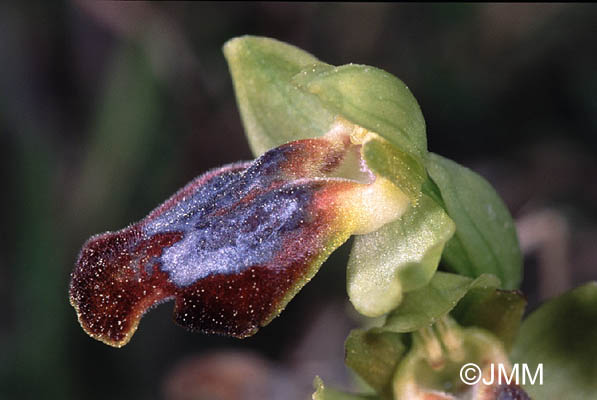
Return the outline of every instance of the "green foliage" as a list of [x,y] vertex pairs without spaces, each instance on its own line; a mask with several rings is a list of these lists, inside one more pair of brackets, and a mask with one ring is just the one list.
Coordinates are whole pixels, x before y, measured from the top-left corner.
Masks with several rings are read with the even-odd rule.
[[[376,68],[353,64],[337,67],[325,64],[300,49],[271,39],[246,36],[229,41],[224,48],[233,78],[237,98],[250,144],[255,154],[291,140],[319,136],[327,132],[336,118],[340,116],[356,126],[362,127],[383,137],[386,141],[368,138],[363,145],[363,156],[369,167],[376,173],[389,179],[417,204],[424,183],[424,191],[445,209],[456,225],[456,236],[446,244],[444,259],[454,271],[473,277],[486,273],[492,273],[500,278],[505,289],[517,288],[521,278],[521,256],[510,215],[492,187],[475,173],[439,156],[427,153],[425,126],[419,106],[409,90],[400,80]],[[408,254],[412,256],[416,247],[403,243],[410,228],[397,223],[380,233],[376,232],[363,237],[368,246],[384,252],[395,245],[409,248]],[[369,300],[382,305],[371,310],[356,304],[367,315],[379,315],[387,312],[400,301],[404,285],[391,276],[391,270],[384,276],[380,276],[377,282],[385,282],[386,300]],[[425,261],[427,282],[438,263],[426,251],[431,247],[441,254],[448,229],[438,229],[425,246],[417,246],[420,251],[414,258]],[[395,271],[406,269],[400,259],[379,261],[373,256],[361,256],[356,249],[352,258],[364,264],[366,270],[388,271],[387,264],[393,264]],[[349,277],[349,289],[355,280]],[[399,292],[386,290],[391,287]],[[428,172],[433,181],[426,178]]]
[[543,384],[526,385],[525,388],[534,399],[563,399],[576,400],[593,398],[597,392],[597,339],[595,335],[597,331],[597,282],[590,282],[548,302],[531,314],[522,324],[512,352],[513,362],[526,363],[533,374],[539,364],[543,364]]
[[[256,154],[290,140],[319,136],[326,132],[337,117],[342,117],[355,126],[365,128],[378,135],[368,136],[363,143],[363,157],[372,171],[387,178],[410,197],[414,206],[407,216],[371,235],[367,235],[358,240],[352,255],[349,270],[348,286],[351,299],[359,310],[369,316],[385,314],[399,304],[403,290],[411,290],[426,284],[437,267],[444,245],[454,231],[452,222],[442,209],[429,199],[421,199],[421,187],[426,178],[423,161],[427,153],[424,121],[418,104],[408,89],[401,81],[389,74],[373,67],[350,65],[336,68],[320,62],[312,56],[296,48],[271,39],[246,36],[229,41],[224,48],[233,78],[237,98],[250,144]],[[377,249],[378,253],[361,250],[364,246]]]
[[[436,154],[428,153],[424,119],[418,104],[404,83],[386,72],[373,67],[352,64],[336,67],[323,63],[304,51],[271,39],[246,36],[229,41],[224,48],[233,78],[237,98],[250,145],[256,155],[288,141],[324,135],[340,117],[358,134],[354,139],[362,141],[361,158],[373,173],[390,181],[412,201],[406,213],[376,231],[356,238],[348,264],[347,289],[351,301],[358,311],[367,316],[388,315],[383,326],[366,330],[352,330],[346,342],[346,363],[381,397],[348,394],[328,388],[316,377],[314,400],[336,400],[391,398],[450,389],[452,394],[462,395],[463,388],[457,377],[458,368],[465,362],[507,362],[506,351],[514,342],[526,304],[524,297],[516,290],[522,278],[522,258],[512,218],[499,196],[487,181],[471,170]],[[584,398],[596,389],[593,382],[597,372],[591,364],[597,352],[591,333],[597,331],[597,287],[592,283],[540,308],[522,325],[521,334],[514,347],[514,359],[521,362],[544,363],[551,384],[527,389],[539,398],[546,398],[558,392],[560,398]],[[440,257],[455,274],[436,271]],[[565,334],[560,326],[567,326]]]

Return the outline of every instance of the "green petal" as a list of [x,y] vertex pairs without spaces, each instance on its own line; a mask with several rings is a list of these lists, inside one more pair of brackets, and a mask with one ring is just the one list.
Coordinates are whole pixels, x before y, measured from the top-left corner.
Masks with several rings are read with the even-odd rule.
[[320,136],[327,132],[336,115],[326,108],[316,96],[300,90],[291,82],[291,78],[304,68],[321,63],[314,56],[296,47],[268,38],[249,36],[243,36],[228,41],[224,46],[224,53],[228,62],[245,130],[253,153],[257,156],[272,148],[294,140]]
[[489,272],[499,277],[505,289],[514,289],[518,287],[522,278],[522,258],[512,217],[499,196],[487,181],[471,170],[436,154],[430,153],[427,162],[427,171],[435,184],[447,212],[456,224],[456,233],[453,239],[447,244],[444,259],[449,267],[456,272],[473,277]]
[[499,287],[499,280],[494,276],[485,274],[475,279],[448,273],[436,272],[428,285],[405,295],[401,305],[390,313],[383,328],[395,332],[411,332],[431,325],[452,310],[468,291],[476,287]]
[[422,196],[417,206],[411,208],[399,219],[386,225],[371,234],[356,237],[348,264],[347,277],[347,289],[351,302],[360,313],[371,317],[383,315],[396,307],[402,299],[403,293],[417,289],[427,284],[436,270],[444,245],[454,232],[454,224],[441,207],[427,196]]
[[389,142],[378,137],[374,137],[364,143],[362,153],[368,167],[377,175],[383,176],[388,179],[408,196],[410,197],[413,204],[416,204],[421,195],[421,189],[423,184],[427,177],[424,167],[403,151],[394,146]]
[[538,364],[543,363],[543,384],[526,385],[525,389],[534,399],[565,399],[569,400],[594,398],[597,391],[597,282],[591,282],[564,294],[540,307],[527,318],[523,322],[512,353],[513,362],[527,363],[531,374],[535,373]]
[[350,64],[338,67],[326,65],[319,65],[315,68],[306,69],[294,78],[295,83],[301,88],[316,95],[326,107],[354,123],[380,135],[416,159],[421,160],[427,155],[427,145],[424,119],[419,106],[416,100],[406,85],[396,77],[380,69],[363,65]]
[[379,328],[373,328],[369,330],[356,329],[350,332],[345,344],[345,352],[346,356],[345,363],[353,370],[368,384],[378,393],[385,398],[391,398],[391,383],[394,372],[401,358],[406,350],[406,346],[402,342],[401,335],[393,332],[384,331]]
[[324,384],[320,377],[316,376],[313,383],[314,387],[316,391],[312,396],[312,400],[377,400],[380,398],[374,395],[356,394],[352,394],[343,392],[338,390],[327,388]]

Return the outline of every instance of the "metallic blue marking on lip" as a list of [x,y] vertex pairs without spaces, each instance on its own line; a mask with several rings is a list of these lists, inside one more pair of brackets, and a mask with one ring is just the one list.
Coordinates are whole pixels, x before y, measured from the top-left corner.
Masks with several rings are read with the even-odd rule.
[[214,274],[232,274],[241,272],[253,266],[265,264],[272,259],[282,246],[282,232],[298,229],[305,218],[305,208],[311,197],[309,188],[283,188],[261,195],[247,203],[241,202],[223,215],[213,214],[204,215],[198,212],[186,220],[170,225],[169,229],[183,233],[183,238],[166,249],[160,258],[161,270],[167,272],[172,282],[180,287],[187,286],[202,278]]
[[192,194],[186,197],[158,216],[150,220],[144,227],[144,233],[150,236],[160,232],[177,231],[172,226],[181,223],[190,218],[205,215],[221,205],[233,201],[227,190],[230,184],[237,183],[239,178],[244,170],[233,170],[216,176],[197,188]]
[[159,233],[174,232],[182,233],[182,239],[164,250],[159,260],[161,270],[168,273],[171,281],[179,287],[188,286],[200,279],[213,274],[231,274],[241,272],[249,267],[267,263],[279,251],[282,239],[279,233],[297,228],[305,218],[305,208],[311,197],[306,187],[291,187],[274,189],[276,182],[283,183],[281,166],[293,150],[293,146],[284,146],[263,155],[246,169],[236,169],[220,174],[205,182],[170,208],[143,225],[144,235],[151,236]]
[[292,150],[292,146],[286,146],[267,153],[244,169],[234,169],[217,175],[200,186],[190,195],[178,202],[171,208],[148,222],[143,229],[147,235],[177,230],[169,228],[177,223],[190,218],[199,212],[199,216],[206,215],[218,209],[230,207],[254,189],[268,187],[275,181],[280,179],[280,164],[285,161],[288,153]]

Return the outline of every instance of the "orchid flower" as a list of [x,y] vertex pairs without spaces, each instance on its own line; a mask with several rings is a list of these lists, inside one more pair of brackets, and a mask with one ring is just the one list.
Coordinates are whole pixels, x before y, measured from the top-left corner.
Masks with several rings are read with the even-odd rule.
[[[327,257],[352,235],[357,235],[348,265],[347,292],[356,310],[369,317],[386,315],[400,304],[405,294],[426,286],[433,277],[447,242],[454,256],[446,258],[454,270],[474,269],[497,274],[509,286],[517,279],[511,263],[501,263],[515,247],[509,246],[504,256],[488,262],[468,251],[477,234],[468,229],[470,207],[450,193],[450,181],[463,175],[468,181],[463,185],[477,189],[484,182],[467,170],[447,163],[442,158],[427,152],[424,121],[418,104],[406,86],[392,75],[372,67],[353,65],[333,67],[296,48],[270,39],[246,37],[231,40],[223,47],[231,69],[237,98],[250,144],[258,158],[253,161],[224,166],[199,176],[138,222],[118,231],[93,236],[82,247],[71,277],[70,298],[83,329],[94,338],[117,347],[127,344],[145,312],[158,303],[174,299],[174,320],[190,330],[244,337],[251,335],[276,317],[303,285],[310,280]],[[493,212],[505,212],[498,198],[490,191],[487,197]],[[512,231],[509,218],[499,230]],[[491,230],[481,229],[482,235],[493,235]],[[481,214],[476,220],[493,217]]]
[[[488,383],[503,374],[510,375],[514,368],[508,352],[516,362],[546,363],[546,387],[531,387],[533,396],[541,398],[557,393],[556,397],[585,398],[593,393],[592,352],[584,352],[594,342],[590,325],[596,323],[597,286],[590,283],[543,306],[522,324],[520,339],[515,340],[526,303],[519,291],[522,259],[511,215],[490,184],[473,171],[427,150],[425,123],[418,104],[404,83],[381,69],[360,65],[331,66],[295,47],[271,39],[246,36],[233,39],[224,46],[246,134],[256,159],[217,168],[196,178],[138,222],[120,230],[93,236],[83,245],[71,276],[70,299],[85,332],[104,343],[120,348],[130,340],[145,313],[154,305],[173,299],[175,322],[191,330],[243,338],[251,335],[277,317],[296,293],[313,277],[329,255],[352,235],[356,235],[347,268],[347,292],[354,309],[366,317],[384,317],[379,327],[352,330],[345,344],[346,363],[375,394],[349,394],[325,387],[317,377],[314,400],[379,399],[527,399],[528,386]],[[569,324],[585,335],[573,348],[575,357],[569,356],[569,345],[562,352],[561,325]],[[457,372],[470,363],[475,363],[484,382],[467,385]],[[436,272],[440,261],[453,273]],[[583,358],[586,372],[578,373],[578,358]],[[491,369],[498,363],[503,370]]]
[[175,321],[192,330],[242,337],[248,336],[277,316],[294,295],[315,273],[326,258],[352,234],[368,233],[401,216],[409,206],[409,197],[384,177],[376,175],[367,165],[362,156],[363,141],[368,139],[361,129],[356,131],[343,122],[338,122],[329,133],[320,138],[295,141],[270,150],[253,162],[233,164],[209,172],[196,178],[142,220],[119,231],[94,236],[83,246],[72,275],[70,295],[81,325],[91,336],[113,346],[121,346],[127,343],[145,311],[154,305],[169,299],[175,299]]

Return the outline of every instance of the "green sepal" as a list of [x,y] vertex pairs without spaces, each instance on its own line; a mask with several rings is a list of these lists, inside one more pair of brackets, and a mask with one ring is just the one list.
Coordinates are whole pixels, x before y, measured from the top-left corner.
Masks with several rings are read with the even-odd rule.
[[427,156],[427,144],[424,117],[416,100],[406,85],[396,77],[380,69],[364,65],[350,64],[337,67],[322,64],[305,69],[292,80],[300,88],[317,96],[327,108],[355,124],[363,127],[382,136],[395,146],[421,162]]
[[290,80],[305,67],[319,65],[320,61],[310,54],[298,48],[270,38],[250,36],[242,36],[228,41],[223,48],[232,77],[236,96],[245,130],[253,155],[258,156],[270,149],[291,141],[320,136],[327,132],[335,118],[336,114],[324,106],[318,97],[299,89]]
[[504,289],[514,289],[519,286],[522,278],[522,257],[514,224],[506,206],[490,184],[478,174],[467,168],[436,154],[430,153],[425,166],[433,182],[424,185],[425,193],[436,192],[434,197],[440,197],[447,212],[456,224],[456,232],[453,238],[447,243],[443,258],[447,266],[454,271],[474,278],[484,273],[490,273],[499,277]]

